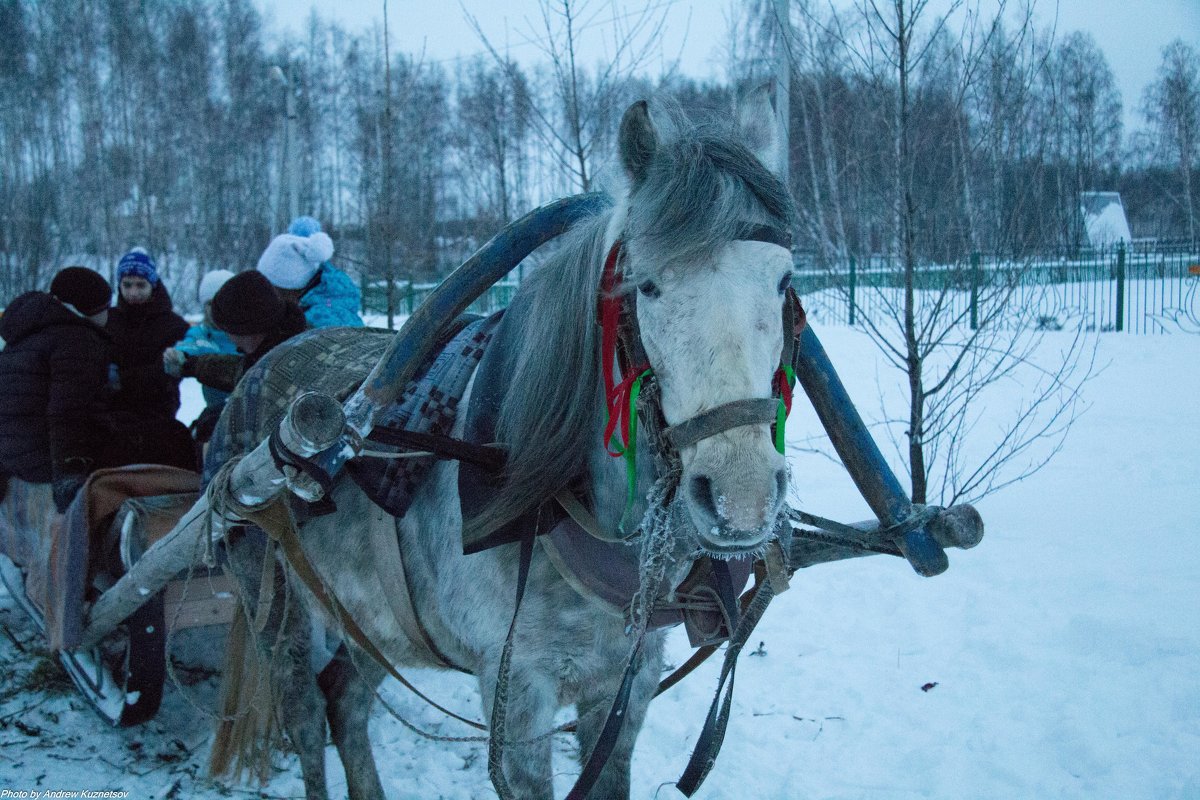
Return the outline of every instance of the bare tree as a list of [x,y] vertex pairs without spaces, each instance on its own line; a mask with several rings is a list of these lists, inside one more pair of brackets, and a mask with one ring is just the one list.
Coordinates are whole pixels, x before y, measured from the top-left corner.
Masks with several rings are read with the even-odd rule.
[[[914,502],[973,500],[1039,468],[1056,451],[1080,408],[1079,388],[1092,372],[1087,339],[1080,333],[1048,358],[1022,279],[1029,263],[1015,258],[984,272],[969,255],[982,246],[1012,245],[1020,204],[1009,199],[1014,178],[1009,165],[1024,146],[1033,89],[1045,56],[1034,46],[1031,9],[1025,5],[1009,16],[1006,3],[988,19],[964,1],[953,3],[945,15],[932,17],[927,0],[863,0],[851,15],[819,11],[805,2],[793,3],[800,16],[782,27],[774,3],[764,0],[756,6],[768,25],[787,37],[793,65],[793,187],[801,201],[804,237],[843,281],[845,260],[854,241],[880,254],[867,259],[876,284],[867,289],[879,311],[859,318],[903,384],[905,416],[887,427],[908,470]],[[985,407],[992,388],[1019,379],[1027,389],[1024,404],[1004,421],[995,420]],[[1021,173],[1027,180],[1039,176],[1037,169]]]
[[1099,183],[1111,178],[1117,169],[1122,131],[1122,102],[1114,78],[1104,55],[1089,33],[1073,32],[1054,48],[1044,70],[1044,107],[1040,112],[1050,124],[1050,157],[1058,185],[1059,216],[1063,239],[1075,249],[1082,245],[1082,219],[1079,210],[1079,199],[1082,192],[1102,188]]
[[526,205],[521,196],[527,167],[526,156],[531,119],[531,100],[528,82],[519,65],[490,66],[488,61],[481,57],[470,61],[458,78],[457,119],[453,137],[461,166],[459,183],[464,195],[476,197],[470,213],[485,220],[488,230],[477,231],[481,235],[490,234],[509,222]]
[[[537,0],[540,17],[536,24],[526,19],[528,41],[535,44],[548,62],[548,95],[530,105],[536,134],[556,160],[558,168],[570,177],[575,190],[591,190],[597,157],[608,152],[629,82],[646,65],[664,28],[667,6],[644,5],[628,11],[614,3],[599,4],[584,0]],[[580,63],[584,31],[602,25],[609,32],[607,52],[591,71]],[[474,17],[467,18],[498,65],[507,70],[514,63],[502,56]],[[606,19],[600,16],[610,10],[612,15]]]
[[1200,50],[1177,38],[1164,48],[1156,80],[1147,88],[1143,99],[1142,110],[1151,127],[1159,153],[1168,161],[1174,161],[1179,173],[1182,195],[1181,203],[1185,214],[1187,235],[1192,242],[1197,241],[1197,213],[1193,187],[1193,174],[1200,163]]

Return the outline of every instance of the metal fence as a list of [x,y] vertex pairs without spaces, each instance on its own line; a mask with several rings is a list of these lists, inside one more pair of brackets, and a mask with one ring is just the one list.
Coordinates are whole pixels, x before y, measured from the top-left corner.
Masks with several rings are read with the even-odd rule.
[[[972,327],[982,324],[1031,324],[1044,329],[1075,329],[1138,333],[1200,332],[1200,249],[1193,245],[1148,248],[1136,246],[1091,250],[1069,256],[1030,259],[1022,261],[975,255],[957,264],[923,266],[916,272],[914,299],[923,315],[931,312]],[[867,259],[851,259],[843,268],[827,271],[802,266],[792,280],[812,319],[827,324],[860,325],[867,321],[881,327],[900,317],[903,306],[903,272],[896,263],[880,256]]]
[[[1033,325],[1047,330],[1070,329],[1140,333],[1200,332],[1200,247],[1189,243],[1166,245],[1101,248],[1067,255],[1015,260],[976,254],[956,264],[922,266],[915,279],[915,300],[923,314],[934,313],[972,328],[980,324]],[[903,272],[893,260],[877,256],[864,259],[851,258],[845,266],[830,270],[799,264],[792,280],[810,316],[819,323],[857,326],[868,320],[881,327],[898,318],[903,307]],[[486,314],[507,306],[520,284],[510,278],[495,285],[468,310]],[[396,314],[409,315],[438,284],[405,282],[396,286]],[[364,287],[364,307],[368,313],[386,314],[385,284],[381,282]]]
[[[467,311],[483,314],[489,314],[508,305],[519,286],[519,282],[506,280],[493,285],[483,296],[469,307]],[[437,285],[437,283],[421,283],[411,284],[406,282],[397,284],[395,291],[395,314],[402,316],[411,315]],[[363,288],[363,306],[367,314],[385,314],[387,309],[386,284],[378,281]]]

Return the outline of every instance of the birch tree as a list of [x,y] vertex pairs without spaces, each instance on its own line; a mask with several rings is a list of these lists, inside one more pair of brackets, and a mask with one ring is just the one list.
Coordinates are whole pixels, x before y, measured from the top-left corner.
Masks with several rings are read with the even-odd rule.
[[1183,213],[1188,239],[1195,244],[1198,233],[1197,206],[1194,194],[1194,174],[1200,166],[1200,50],[1177,38],[1164,49],[1155,81],[1146,89],[1141,109],[1150,126],[1159,157],[1166,163],[1173,162],[1178,172],[1180,189],[1175,199]]

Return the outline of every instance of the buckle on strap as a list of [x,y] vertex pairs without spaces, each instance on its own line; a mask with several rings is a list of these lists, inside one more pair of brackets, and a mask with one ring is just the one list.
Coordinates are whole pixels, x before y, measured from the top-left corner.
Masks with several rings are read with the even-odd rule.
[[737,427],[758,424],[770,424],[775,422],[778,404],[778,398],[749,398],[730,402],[701,413],[679,424],[665,429],[664,434],[678,451],[701,440]]

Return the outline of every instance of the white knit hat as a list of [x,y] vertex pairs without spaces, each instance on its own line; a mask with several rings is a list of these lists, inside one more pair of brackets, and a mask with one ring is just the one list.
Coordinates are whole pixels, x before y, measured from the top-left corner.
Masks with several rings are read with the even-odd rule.
[[218,269],[205,274],[200,283],[198,293],[198,297],[202,305],[209,303],[223,284],[235,275],[230,270]]
[[298,236],[286,233],[276,236],[264,251],[257,264],[257,270],[264,274],[273,285],[281,289],[301,289],[310,281],[322,263],[332,257],[334,250],[332,241],[327,234],[319,231],[307,236]]

